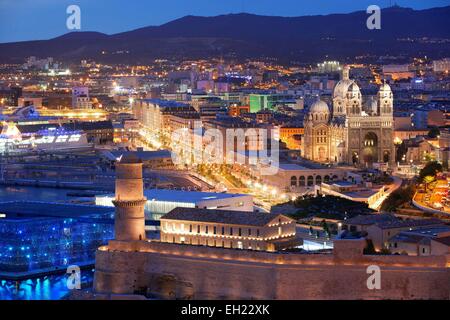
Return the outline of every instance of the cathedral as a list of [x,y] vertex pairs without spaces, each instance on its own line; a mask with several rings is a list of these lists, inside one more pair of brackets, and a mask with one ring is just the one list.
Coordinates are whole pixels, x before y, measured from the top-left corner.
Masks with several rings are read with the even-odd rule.
[[317,162],[348,164],[364,167],[371,167],[375,163],[388,163],[392,165],[395,160],[395,148],[393,142],[393,95],[390,87],[387,83],[382,84],[376,97],[369,97],[364,101],[359,88],[355,81],[349,79],[349,67],[343,67],[341,80],[337,83],[333,91],[331,112],[327,103],[319,99],[312,104],[304,119],[304,157]]

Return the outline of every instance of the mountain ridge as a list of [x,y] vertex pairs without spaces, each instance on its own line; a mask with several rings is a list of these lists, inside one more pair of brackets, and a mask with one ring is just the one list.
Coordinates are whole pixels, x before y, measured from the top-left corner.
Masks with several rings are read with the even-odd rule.
[[[219,55],[240,58],[254,58],[270,56],[283,60],[315,61],[326,58],[349,59],[363,55],[429,55],[437,57],[448,55],[450,48],[450,25],[447,21],[450,17],[450,6],[419,10],[396,7],[382,9],[381,20],[381,30],[367,30],[366,21],[369,16],[364,10],[345,14],[313,15],[296,17],[264,16],[247,13],[227,14],[209,17],[188,15],[157,26],[148,26],[109,35],[101,32],[87,31],[70,32],[48,40],[40,40],[6,43],[0,44],[0,62],[18,62],[29,56],[33,55],[41,57],[52,56],[58,59],[75,61],[81,59],[91,58],[100,61],[125,61],[145,62],[151,59],[160,57],[175,58],[205,58]],[[436,44],[431,41],[411,42],[400,40],[412,38],[438,38],[449,40]]]

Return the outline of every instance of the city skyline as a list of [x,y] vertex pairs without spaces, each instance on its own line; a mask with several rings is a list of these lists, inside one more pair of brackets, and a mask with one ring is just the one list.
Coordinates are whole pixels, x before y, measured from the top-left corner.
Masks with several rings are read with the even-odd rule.
[[[152,310],[160,309],[171,319],[181,319],[185,316],[264,315],[278,316],[279,310],[291,307],[298,313],[298,303],[275,307],[282,300],[450,300],[450,285],[450,0],[418,1],[352,1],[244,0],[144,1],[0,0],[0,39],[48,39],[0,44],[0,300],[9,300],[113,300],[146,300]],[[210,300],[206,308],[191,300]],[[168,307],[159,300],[178,300]]]
[[52,0],[34,1],[24,0],[19,3],[15,1],[3,0],[0,4],[0,14],[1,22],[0,43],[49,39],[71,32],[66,27],[66,20],[69,15],[65,12],[69,5],[78,5],[81,10],[81,31],[93,31],[111,34],[129,31],[148,26],[158,26],[188,15],[201,16],[214,16],[227,14],[246,13],[260,15],[294,17],[313,15],[322,15],[346,13],[366,10],[369,5],[376,5],[385,8],[395,4],[400,6],[419,10],[450,5],[449,0],[417,1],[401,1],[383,0],[371,1],[367,0],[355,2],[347,0],[336,2],[322,0],[298,6],[295,0],[283,0],[279,2],[280,6],[274,7],[270,0],[259,1],[255,3],[243,0],[233,0],[222,3],[213,3],[203,0],[197,0],[198,6],[192,7],[180,0],[161,1],[157,0],[150,3],[143,3],[139,1],[133,1],[124,5],[121,0],[108,1],[108,6],[102,1],[91,2],[83,1],[57,1]]

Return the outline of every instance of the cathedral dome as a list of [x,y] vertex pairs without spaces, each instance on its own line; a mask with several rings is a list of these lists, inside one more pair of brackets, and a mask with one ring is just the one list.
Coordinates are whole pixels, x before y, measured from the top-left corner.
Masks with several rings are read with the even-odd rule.
[[379,91],[390,92],[392,91],[390,86],[388,85],[390,84],[384,83],[380,86],[380,87]]
[[345,98],[347,93],[351,88],[353,90],[354,88],[358,90],[359,92],[359,88],[356,83],[352,80],[347,79],[345,80],[340,80],[336,85],[333,92],[333,98],[338,98],[336,97]]
[[311,106],[309,112],[310,113],[314,114],[315,113],[327,113],[328,115],[329,111],[330,113],[328,105],[323,101],[321,100],[316,100]]

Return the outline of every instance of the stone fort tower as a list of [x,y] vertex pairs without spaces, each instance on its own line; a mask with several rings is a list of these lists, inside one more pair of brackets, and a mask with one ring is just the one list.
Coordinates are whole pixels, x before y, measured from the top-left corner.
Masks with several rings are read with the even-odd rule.
[[145,240],[145,220],[144,207],[146,200],[143,193],[142,161],[133,155],[128,154],[123,156],[116,165],[115,200],[113,201],[115,208],[115,239],[120,241],[141,240]]

